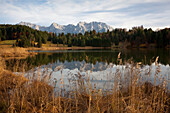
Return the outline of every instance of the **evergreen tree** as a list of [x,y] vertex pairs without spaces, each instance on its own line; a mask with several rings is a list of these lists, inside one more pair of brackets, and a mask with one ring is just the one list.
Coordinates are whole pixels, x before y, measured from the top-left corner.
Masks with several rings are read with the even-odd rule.
[[71,37],[69,37],[68,42],[68,47],[71,47],[72,45],[72,41]]
[[84,47],[85,47],[85,39],[83,37],[81,40],[81,46]]
[[38,39],[38,44],[37,45],[39,48],[42,47],[42,41],[40,37]]

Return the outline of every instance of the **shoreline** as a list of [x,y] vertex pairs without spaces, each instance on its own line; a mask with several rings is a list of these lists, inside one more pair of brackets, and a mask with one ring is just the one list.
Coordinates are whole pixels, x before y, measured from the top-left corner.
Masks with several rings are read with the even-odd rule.
[[94,47],[88,46],[86,47],[44,47],[38,48],[32,47],[28,48],[28,51],[32,51],[37,50],[38,52],[38,50],[42,51],[49,50],[53,51],[56,50],[81,50],[94,49],[111,49],[111,47]]
[[90,50],[95,49],[111,49],[111,47],[43,47],[39,48],[35,47],[24,48],[20,47],[7,47],[3,48],[0,48],[0,57],[4,58],[5,59],[24,59],[29,56],[33,56],[39,53],[34,51],[48,51],[63,50],[83,50],[92,49]]

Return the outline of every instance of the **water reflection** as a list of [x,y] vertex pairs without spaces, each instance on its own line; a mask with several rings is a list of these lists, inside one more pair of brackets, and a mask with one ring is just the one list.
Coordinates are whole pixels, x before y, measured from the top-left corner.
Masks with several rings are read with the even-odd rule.
[[[139,69],[140,74],[138,76],[141,80],[153,82],[158,67],[162,71],[158,75],[157,79],[157,83],[161,82],[165,79],[169,82],[170,68],[170,50],[156,49],[158,50],[139,50],[133,49],[135,50],[118,50],[75,50],[53,51],[40,51],[38,55],[17,61],[16,59],[6,61],[9,69],[13,69],[16,65],[18,67],[17,71],[20,71],[20,67],[24,67],[25,70],[29,76],[35,73],[40,73],[41,77],[44,78],[43,73],[47,77],[52,81],[56,80],[59,87],[62,79],[66,86],[70,87],[70,84],[74,84],[76,81],[79,73],[83,78],[85,80],[89,79],[93,86],[98,85],[97,88],[103,88],[109,85],[109,87],[114,86],[114,81],[118,78],[117,75],[121,75],[120,78],[125,86],[127,85],[125,80],[129,80],[134,75],[131,71],[131,66],[135,68],[135,62],[132,66],[130,61],[137,62],[142,62],[142,65],[140,65],[140,71]],[[159,66],[155,66],[153,63],[156,56],[159,56]],[[117,57],[119,52],[121,52],[121,58],[123,62],[120,66]],[[166,87],[170,88],[169,83]]]
[[90,83],[93,88],[95,87],[98,89],[105,89],[109,90],[114,86],[115,82],[120,82],[120,85],[128,86],[128,82],[129,84],[132,79],[138,78],[137,81],[142,83],[147,82],[154,84],[154,80],[156,80],[156,84],[155,85],[161,84],[165,81],[167,89],[170,89],[169,79],[170,71],[170,66],[168,65],[164,65],[160,64],[156,65],[153,62],[151,65],[147,65],[139,66],[139,68],[135,65],[128,64],[124,65],[116,65],[111,63],[106,66],[104,70],[95,70],[97,71],[91,70],[79,70],[78,68],[74,68],[70,69],[66,67],[63,67],[63,65],[57,65],[55,66],[54,64],[44,65],[33,70],[28,71],[25,75],[26,76],[28,75],[29,77],[34,75],[39,75],[40,79],[45,79],[49,80],[51,84],[55,82],[57,87],[64,86],[67,90],[74,86],[75,85],[77,85],[77,81],[80,79],[86,81],[90,81]]
[[92,68],[92,64],[93,64],[95,68],[94,71],[101,70],[105,69],[104,65],[111,64],[109,63],[118,64],[117,57],[118,53],[121,52],[121,56],[123,63],[128,62],[132,60],[135,62],[142,62],[143,65],[148,65],[152,64],[157,56],[159,56],[159,58],[158,62],[165,65],[168,64],[170,64],[170,50],[161,49],[145,50],[147,49],[142,50],[136,49],[132,49],[134,50],[66,50],[60,51],[62,50],[56,51],[39,51],[39,54],[33,57],[27,57],[26,59],[16,60],[17,59],[10,60],[6,60],[8,69],[12,70],[16,65],[16,62],[18,67],[23,67],[23,65],[27,65],[25,67],[26,70],[32,69],[31,68],[43,65],[52,64],[50,65],[54,68],[57,65],[64,65],[65,68],[72,69],[78,68],[80,71],[83,67],[85,64],[86,66],[85,70],[88,70]]

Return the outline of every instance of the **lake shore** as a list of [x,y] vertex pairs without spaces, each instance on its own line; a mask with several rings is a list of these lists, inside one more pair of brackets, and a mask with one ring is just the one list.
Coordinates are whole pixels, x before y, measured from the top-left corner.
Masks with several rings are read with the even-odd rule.
[[[33,56],[37,54],[37,51],[49,51],[64,50],[97,50],[106,49],[119,50],[136,49],[144,50],[149,49],[153,49],[153,48],[127,48],[111,47],[94,47],[90,46],[82,47],[43,47],[39,48],[35,47],[31,47],[25,48],[19,47],[3,46],[5,47],[0,47],[0,57],[2,57],[6,59],[14,59],[12,58],[19,59],[24,59],[29,56]],[[154,48],[154,50],[155,49],[157,48]],[[167,47],[166,49],[168,49]]]

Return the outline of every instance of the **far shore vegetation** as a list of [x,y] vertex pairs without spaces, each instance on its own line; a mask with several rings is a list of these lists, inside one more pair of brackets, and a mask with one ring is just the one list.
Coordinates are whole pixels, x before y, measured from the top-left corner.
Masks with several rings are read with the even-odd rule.
[[170,46],[170,28],[165,28],[160,30],[154,31],[150,28],[150,29],[143,28],[143,26],[138,27],[134,27],[131,29],[127,31],[126,29],[114,29],[113,31],[109,31],[101,33],[99,31],[98,34],[95,30],[91,31],[86,31],[83,35],[82,33],[76,34],[72,33],[74,34],[68,33],[69,34],[59,33],[59,34],[43,31],[38,31],[26,26],[16,25],[0,25],[0,47],[17,47],[15,46],[27,48],[28,47],[38,47],[51,48],[60,47],[60,48],[57,49],[64,49],[62,47],[70,47],[67,49],[71,49],[77,47],[76,49],[78,49],[78,47],[87,47],[91,48],[95,47],[99,47],[120,48],[169,48]]

